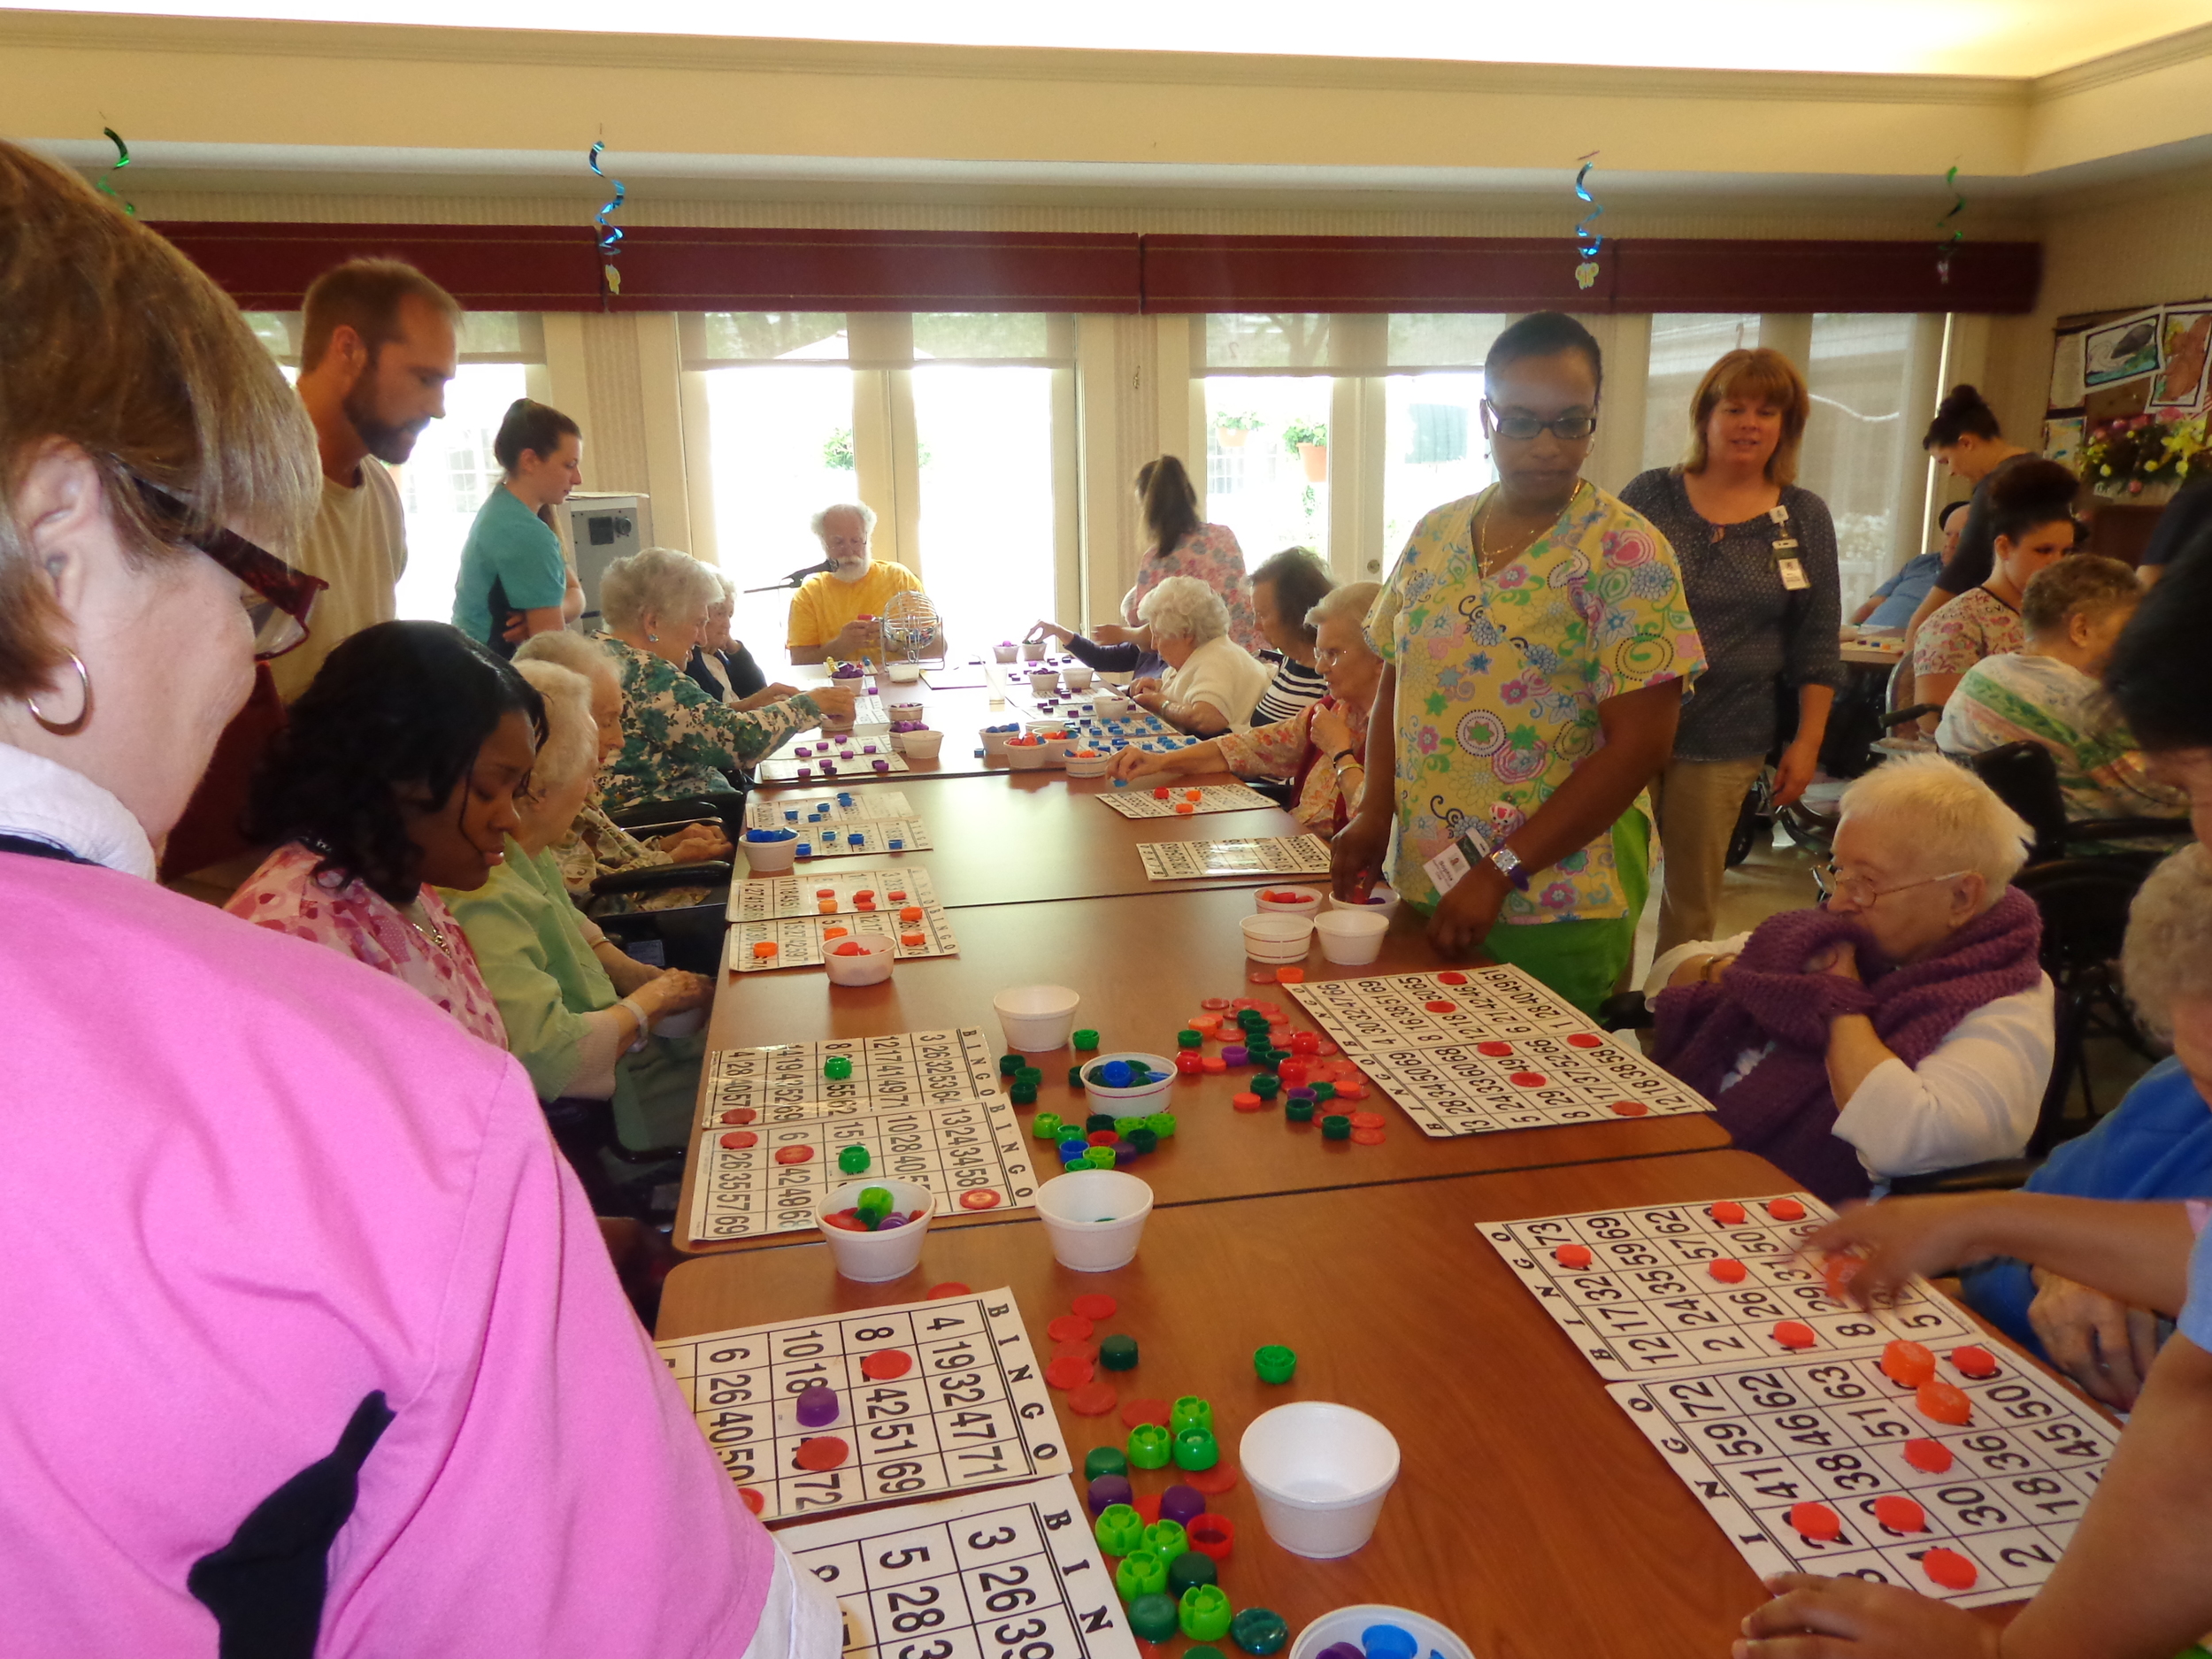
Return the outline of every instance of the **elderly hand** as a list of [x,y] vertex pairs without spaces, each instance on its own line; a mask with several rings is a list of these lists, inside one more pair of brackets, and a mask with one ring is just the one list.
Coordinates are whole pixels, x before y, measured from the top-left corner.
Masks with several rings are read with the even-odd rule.
[[828,656],[845,660],[854,659],[880,649],[880,622],[873,618],[856,618],[842,628],[826,648]]
[[675,839],[675,844],[666,848],[674,862],[680,864],[728,859],[733,850],[732,844],[718,828],[707,826],[694,826]]
[[706,977],[679,969],[664,969],[642,988],[651,998],[650,1010],[653,1020],[710,1004],[713,997],[713,985]]
[[1765,1586],[1777,1596],[1743,1620],[1744,1639],[1732,1645],[1732,1659],[1998,1659],[2001,1631],[1968,1613],[1894,1586],[1871,1584],[1859,1578],[1783,1574],[1765,1580]]
[[1322,703],[1315,703],[1310,718],[1309,732],[1310,740],[1326,763],[1340,751],[1356,747],[1350,726],[1338,710]]
[[1105,645],[1137,644],[1142,649],[1148,649],[1151,641],[1149,626],[1133,628],[1113,624],[1102,624],[1093,628],[1092,636],[1095,643]]
[[1128,748],[1116,753],[1110,763],[1108,772],[1109,777],[1126,779],[1167,772],[1174,769],[1169,756]]
[[849,725],[855,715],[857,694],[846,686],[828,686],[811,688],[807,693],[819,709],[825,720]]
[[733,704],[733,708],[738,711],[749,711],[786,700],[799,694],[797,687],[780,682],[772,682],[760,691]]
[[1072,631],[1040,618],[1024,636],[1025,643],[1048,638],[1064,645],[1075,636]]
[[2029,1321],[2053,1363],[2098,1400],[2122,1411],[2132,1409],[2160,1346],[2157,1316],[2147,1310],[2134,1307],[2054,1272],[2036,1268],[2033,1274],[2038,1291],[2028,1310]]
[[1814,955],[1806,964],[1805,972],[1809,974],[1825,974],[1857,982],[1863,982],[1856,963],[1855,944],[1848,941],[1839,941]]
[[2008,1194],[1963,1194],[1895,1197],[1851,1209],[1805,1240],[1802,1252],[1812,1258],[1855,1251],[1863,1257],[1848,1279],[1845,1294],[1856,1306],[1869,1310],[1893,1296],[1912,1277],[1951,1271],[1990,1254],[1978,1242],[1982,1223],[1991,1206],[2007,1201]]

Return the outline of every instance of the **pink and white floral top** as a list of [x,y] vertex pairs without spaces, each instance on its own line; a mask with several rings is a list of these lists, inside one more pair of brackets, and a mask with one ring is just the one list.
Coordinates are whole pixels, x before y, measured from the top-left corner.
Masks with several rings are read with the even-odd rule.
[[400,910],[364,882],[315,874],[320,856],[300,842],[279,847],[231,897],[225,910],[262,927],[317,943],[400,980],[443,1010],[469,1033],[505,1051],[506,1032],[496,1003],[488,990],[467,938],[433,889],[422,887],[419,900],[426,932],[446,941],[444,950],[411,924]]
[[1141,562],[1135,583],[1125,600],[1124,623],[1132,628],[1140,625],[1139,603],[1156,585],[1172,576],[1191,576],[1218,593],[1229,611],[1229,636],[1255,656],[1269,649],[1259,629],[1252,606],[1250,585],[1241,549],[1233,531],[1227,526],[1205,524],[1184,538],[1166,555],[1149,550]]
[[2025,641],[2019,612],[1985,587],[1977,587],[1948,602],[1924,622],[1915,641],[1914,669],[1915,674],[1962,674],[1986,657],[2019,650]]

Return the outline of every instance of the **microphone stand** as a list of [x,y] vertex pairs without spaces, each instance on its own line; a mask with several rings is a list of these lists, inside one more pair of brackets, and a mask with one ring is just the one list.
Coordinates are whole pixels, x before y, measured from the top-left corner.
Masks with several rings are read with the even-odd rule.
[[798,588],[806,580],[815,574],[827,572],[834,568],[830,560],[825,559],[819,563],[792,572],[780,581],[759,588],[741,591],[749,595]]

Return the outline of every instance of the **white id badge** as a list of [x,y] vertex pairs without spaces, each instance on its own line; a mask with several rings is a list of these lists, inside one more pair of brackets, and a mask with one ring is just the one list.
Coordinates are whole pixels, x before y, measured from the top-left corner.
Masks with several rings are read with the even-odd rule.
[[1423,868],[1440,896],[1447,894],[1470,873],[1474,862],[1487,856],[1488,848],[1478,833],[1471,829],[1463,833],[1432,858],[1425,862]]
[[1786,557],[1777,560],[1777,571],[1786,591],[1796,592],[1809,590],[1810,584],[1801,561],[1794,557]]

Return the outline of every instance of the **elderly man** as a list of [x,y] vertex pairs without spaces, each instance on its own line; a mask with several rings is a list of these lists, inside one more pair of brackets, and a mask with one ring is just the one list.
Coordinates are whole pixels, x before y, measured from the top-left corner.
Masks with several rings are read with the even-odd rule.
[[[920,579],[901,564],[872,558],[869,543],[878,516],[864,503],[839,503],[817,513],[811,523],[830,568],[802,583],[790,605],[787,650],[794,665],[882,656],[880,619],[893,594],[922,588]],[[920,654],[941,657],[944,647],[941,633],[932,639]]]

